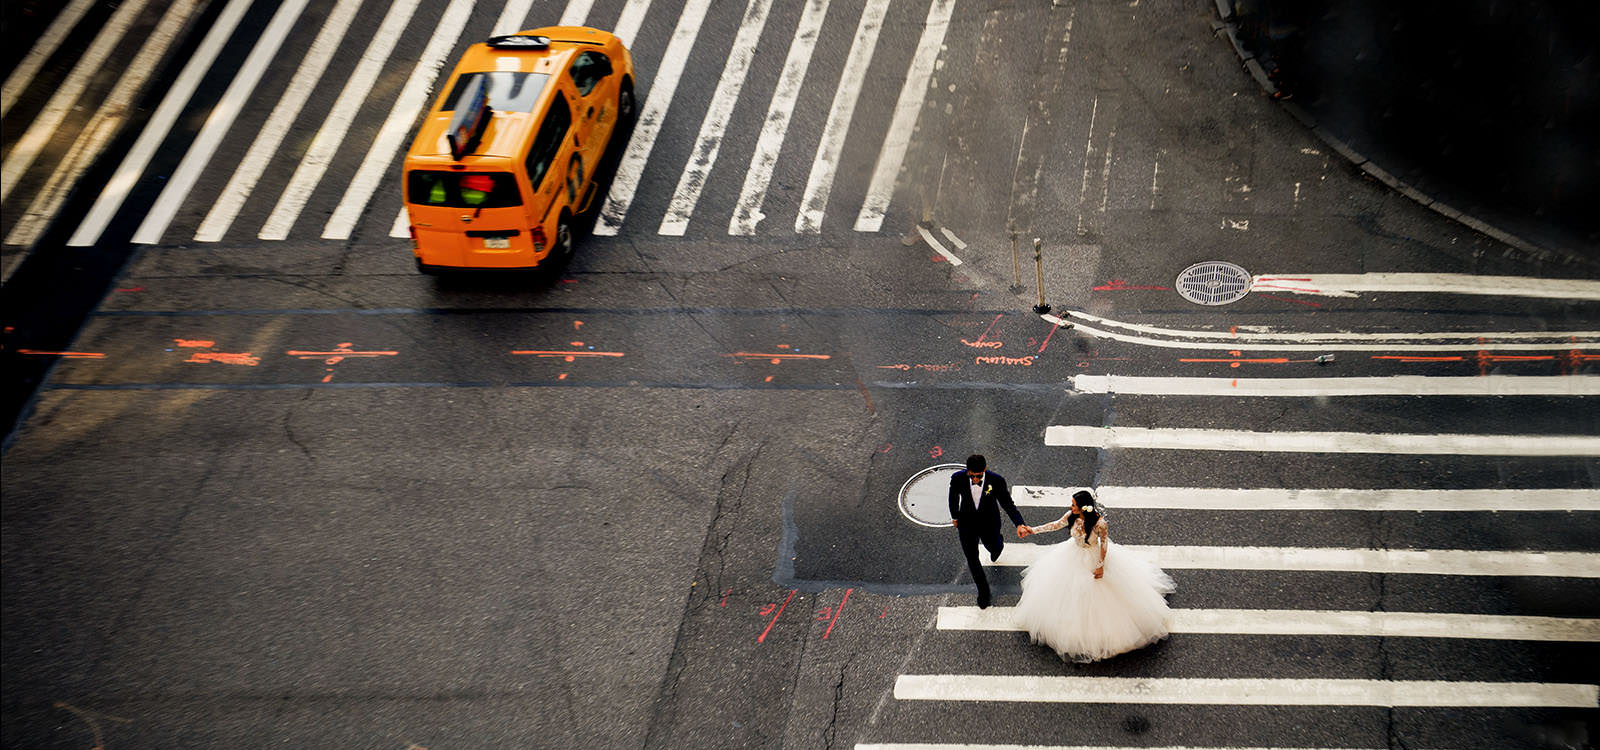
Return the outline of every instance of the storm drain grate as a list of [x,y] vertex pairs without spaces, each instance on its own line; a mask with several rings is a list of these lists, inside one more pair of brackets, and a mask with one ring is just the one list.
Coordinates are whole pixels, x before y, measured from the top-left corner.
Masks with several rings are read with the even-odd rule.
[[1246,270],[1235,264],[1222,261],[1209,261],[1193,265],[1181,272],[1176,279],[1177,290],[1184,299],[1202,305],[1225,305],[1242,299],[1250,292],[1252,277]]

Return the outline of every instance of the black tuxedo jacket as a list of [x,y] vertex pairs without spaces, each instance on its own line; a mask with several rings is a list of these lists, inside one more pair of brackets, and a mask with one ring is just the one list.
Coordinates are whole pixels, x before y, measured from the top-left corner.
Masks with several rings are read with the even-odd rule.
[[981,486],[981,497],[974,498],[974,488],[967,473],[963,468],[952,476],[949,494],[949,507],[952,519],[965,523],[975,523],[985,529],[1000,529],[1000,512],[1002,508],[1016,526],[1024,525],[1024,520],[1014,503],[1005,479],[995,472],[986,471]]

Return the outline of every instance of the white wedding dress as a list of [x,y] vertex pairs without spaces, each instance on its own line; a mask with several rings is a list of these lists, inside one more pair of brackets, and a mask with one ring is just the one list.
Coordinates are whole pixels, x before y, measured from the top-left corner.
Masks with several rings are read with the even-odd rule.
[[[1102,517],[1086,543],[1081,518],[1074,521],[1070,540],[1052,545],[1025,571],[1022,583],[1023,595],[1013,611],[1013,623],[1030,634],[1033,642],[1048,645],[1064,659],[1082,662],[1099,660],[1148,645],[1169,635],[1170,611],[1163,595],[1176,591],[1174,582],[1159,566],[1110,541],[1104,531],[1106,523]],[[1066,518],[1035,528],[1035,532],[1053,531],[1062,527]],[[1092,572],[1100,565],[1102,543],[1105,547],[1103,578],[1095,579]]]

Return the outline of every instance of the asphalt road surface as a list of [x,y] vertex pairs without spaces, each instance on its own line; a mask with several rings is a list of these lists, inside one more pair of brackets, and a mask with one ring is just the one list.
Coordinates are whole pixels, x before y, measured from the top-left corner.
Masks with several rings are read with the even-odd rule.
[[[1589,262],[1502,245],[1367,178],[1266,97],[1214,29],[1215,5],[1197,2],[920,2],[471,4],[362,5],[236,214],[215,237],[202,228],[340,7],[318,0],[293,19],[209,157],[189,157],[282,5],[216,2],[187,15],[134,114],[30,245],[7,242],[7,301],[91,297],[81,329],[52,317],[8,318],[7,367],[40,380],[3,455],[4,747],[737,748],[1579,748],[1593,745],[1600,633],[1599,421],[1600,285]],[[558,278],[419,277],[396,226],[399,154],[377,147],[415,70],[495,31],[558,20],[627,28],[640,73],[639,162],[617,153],[611,196],[633,195]],[[976,451],[1012,482],[1031,524],[1059,517],[1065,492],[1096,487],[1120,542],[1159,561],[1177,580],[1171,638],[1094,665],[1067,663],[1007,626],[1026,561],[1054,538],[1010,542],[991,574],[999,606],[979,612],[951,529],[914,523],[898,502],[907,478]],[[5,115],[7,160],[113,10],[90,5],[84,22]],[[1178,293],[1180,272],[1206,260],[1237,264],[1253,288],[1229,304],[1197,305]],[[9,236],[66,151],[90,136],[64,125],[4,202]],[[142,163],[138,145],[213,30],[234,22]],[[369,160],[383,178],[343,238],[328,226]],[[350,128],[319,181],[293,188],[329,121]],[[662,230],[681,184],[704,178],[682,236]],[[775,151],[759,139],[786,91],[796,105]],[[724,69],[743,26],[760,41],[748,73]],[[731,75],[743,84],[721,133],[704,127]],[[409,8],[387,57],[368,48],[395,7]],[[773,161],[770,188],[752,205],[744,192],[764,153]],[[19,351],[22,333],[68,327],[53,347]],[[112,45],[100,68],[130,68],[138,38]],[[270,228],[291,193],[305,201],[280,238]],[[130,28],[154,28],[174,5],[141,9]],[[85,82],[86,97],[109,98],[115,74]],[[194,187],[169,193],[189,158]],[[172,221],[144,228],[166,200]]]

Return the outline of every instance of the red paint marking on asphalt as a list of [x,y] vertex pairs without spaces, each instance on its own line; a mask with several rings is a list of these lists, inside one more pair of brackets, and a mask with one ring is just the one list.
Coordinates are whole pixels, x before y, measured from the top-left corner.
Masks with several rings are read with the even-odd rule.
[[206,340],[173,339],[177,347],[184,348],[209,348],[215,346],[215,341]]
[[982,342],[1004,315],[1004,313],[996,315],[996,316],[984,333],[979,336],[976,341]]
[[1095,291],[1114,291],[1137,290],[1168,290],[1171,288],[1166,286],[1146,285],[1134,286],[1121,279],[1111,279],[1107,284],[1091,287]]
[[777,610],[776,613],[763,632],[757,639],[758,644],[763,643],[765,639],[778,619],[782,615],[788,604],[793,598],[798,590],[792,589],[783,603]]
[[29,355],[52,356],[58,356],[71,359],[88,359],[103,358],[107,355],[103,353],[90,352],[60,351],[25,349],[18,349],[16,353]]
[[1424,356],[1402,355],[1374,355],[1370,358],[1377,359],[1395,360],[1405,362],[1455,362],[1464,361],[1464,358],[1459,356]]
[[719,608],[720,607],[726,608],[728,598],[731,593],[732,588],[728,588],[724,593],[719,604]]
[[1060,328],[1057,326],[1052,326],[1044,341],[1036,352],[1036,353],[1041,355],[1050,342],[1054,334]]
[[840,603],[834,609],[832,618],[822,637],[823,640],[827,640],[839,616],[842,612],[853,589],[848,587]]

